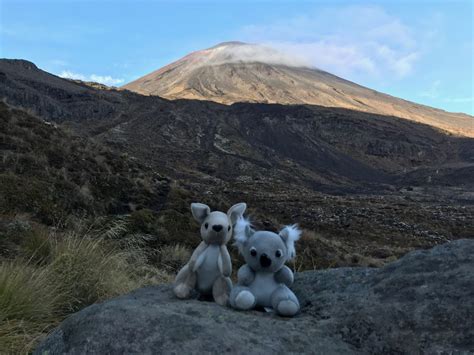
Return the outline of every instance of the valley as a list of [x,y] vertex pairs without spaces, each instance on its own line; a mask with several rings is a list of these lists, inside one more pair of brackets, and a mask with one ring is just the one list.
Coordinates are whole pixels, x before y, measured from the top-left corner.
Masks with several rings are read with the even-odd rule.
[[[128,160],[136,166],[127,168],[141,180],[145,179],[147,192],[158,198],[158,204],[151,199],[136,201],[125,192],[121,209],[96,210],[97,214],[126,214],[143,209],[150,210],[152,230],[158,237],[149,247],[177,243],[192,247],[198,241],[188,205],[194,201],[204,202],[216,209],[225,209],[240,200],[248,203],[250,216],[256,225],[275,230],[287,223],[299,223],[305,232],[300,247],[302,251],[296,265],[300,270],[333,266],[365,265],[380,266],[415,248],[425,248],[454,239],[474,237],[474,141],[470,138],[447,133],[435,127],[400,118],[348,109],[304,104],[292,105],[253,103],[238,103],[227,105],[209,101],[180,99],[171,100],[103,87],[93,87],[85,83],[62,79],[39,69],[32,63],[20,60],[0,60],[0,95],[9,108],[58,125],[83,140],[92,140],[112,154],[110,164]],[[3,154],[17,150],[16,143],[3,144]],[[98,175],[111,177],[123,172],[108,169]],[[103,155],[100,151],[87,153],[95,157]],[[90,199],[99,199],[100,194],[92,192]],[[160,183],[145,176],[159,176]],[[107,192],[115,199],[116,190]],[[12,168],[4,164],[5,172]]]

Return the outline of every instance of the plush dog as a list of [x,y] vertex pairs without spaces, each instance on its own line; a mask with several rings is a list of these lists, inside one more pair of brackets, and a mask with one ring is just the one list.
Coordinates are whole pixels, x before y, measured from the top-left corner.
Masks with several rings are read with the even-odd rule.
[[249,222],[241,218],[236,224],[234,232],[236,244],[247,263],[238,270],[238,284],[232,289],[230,297],[230,305],[234,308],[241,310],[249,310],[257,306],[273,308],[276,313],[283,316],[294,316],[300,309],[298,300],[294,293],[288,288],[293,284],[294,277],[292,272],[284,263],[295,256],[294,242],[299,239],[301,232],[296,225],[284,227],[278,234],[267,231],[254,231],[250,226]]
[[232,285],[230,278],[232,268],[230,256],[227,249],[226,244],[231,238],[233,233],[233,227],[237,220],[241,218],[246,208],[246,203],[240,203],[233,206],[228,210],[227,214],[217,211],[211,212],[207,205],[199,203],[191,203],[191,210],[194,217],[201,225],[200,232],[202,241],[194,251],[189,261],[179,272],[175,280],[174,292],[177,297],[183,299],[189,298],[194,290],[198,291],[202,295],[212,295],[216,303],[223,305],[227,305]]

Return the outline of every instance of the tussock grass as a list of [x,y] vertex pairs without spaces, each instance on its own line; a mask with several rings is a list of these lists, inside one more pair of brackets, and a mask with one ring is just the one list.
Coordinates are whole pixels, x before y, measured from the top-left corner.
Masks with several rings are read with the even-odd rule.
[[51,262],[48,267],[54,282],[58,284],[63,291],[64,298],[62,304],[63,312],[73,312],[98,301],[127,292],[136,287],[140,286],[140,281],[134,278],[132,270],[134,266],[129,262],[128,253],[120,250],[103,240],[79,236],[72,234],[59,239],[53,239],[51,249]]
[[0,265],[0,348],[9,353],[27,352],[39,336],[56,324],[60,315],[58,310],[62,297],[61,290],[56,283],[51,282],[50,271],[45,268],[36,268],[25,263],[17,262],[5,262]]
[[141,286],[171,281],[172,277],[167,268],[156,267],[150,263],[150,256],[144,247],[148,236],[126,235],[122,221],[111,225],[111,230],[99,230],[80,228],[77,232],[72,231],[61,233],[48,231],[42,227],[34,226],[26,228],[17,235],[19,251],[15,259],[0,259],[0,352],[15,353],[31,352],[37,342],[68,315],[89,305],[130,291]]
[[171,273],[176,273],[188,262],[191,255],[192,250],[184,245],[178,244],[173,245],[166,245],[157,250],[157,261],[159,265],[167,270]]

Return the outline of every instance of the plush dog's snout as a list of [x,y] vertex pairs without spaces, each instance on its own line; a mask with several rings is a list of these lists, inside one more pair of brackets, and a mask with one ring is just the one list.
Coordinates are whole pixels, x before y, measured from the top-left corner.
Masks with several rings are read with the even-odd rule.
[[223,226],[221,225],[215,225],[211,228],[215,231],[218,232],[222,230]]
[[272,261],[270,258],[268,258],[266,254],[262,254],[260,257],[260,263],[262,267],[267,267],[271,265]]

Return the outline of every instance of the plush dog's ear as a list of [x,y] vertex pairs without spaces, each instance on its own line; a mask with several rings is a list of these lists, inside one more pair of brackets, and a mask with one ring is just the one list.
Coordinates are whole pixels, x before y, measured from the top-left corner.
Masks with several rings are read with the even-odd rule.
[[238,248],[240,253],[242,253],[244,246],[249,238],[256,232],[251,228],[251,226],[250,221],[241,217],[237,220],[237,221],[234,228],[234,234],[235,244]]
[[210,209],[207,205],[200,203],[193,203],[192,202],[191,207],[192,214],[196,221],[197,221],[201,224],[203,223],[206,218],[210,213]]
[[237,221],[239,218],[243,217],[243,213],[245,212],[247,206],[246,203],[239,203],[234,205],[228,210],[227,214],[230,220],[232,225],[234,225]]
[[293,224],[295,225],[290,225],[283,228],[279,233],[280,236],[283,240],[286,246],[288,253],[288,260],[293,259],[296,255],[294,244],[294,242],[298,240],[300,238],[301,234],[301,230],[299,230],[297,224]]

